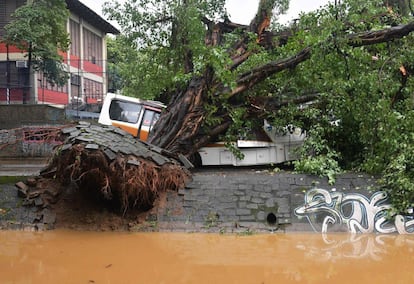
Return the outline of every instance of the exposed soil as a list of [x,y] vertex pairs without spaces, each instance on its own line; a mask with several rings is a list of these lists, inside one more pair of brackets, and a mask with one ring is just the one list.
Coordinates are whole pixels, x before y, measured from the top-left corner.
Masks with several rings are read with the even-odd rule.
[[[49,224],[48,228],[80,230],[107,231],[152,231],[155,229],[156,215],[158,210],[163,203],[162,200],[165,199],[165,193],[161,191],[153,205],[154,207],[146,211],[135,209],[131,209],[125,212],[120,212],[119,208],[112,208],[110,205],[85,195],[83,191],[78,189],[75,185],[63,186],[56,180],[39,178],[24,181],[24,185],[20,184],[21,188],[27,184],[26,197],[22,197],[24,202],[38,207],[39,212],[46,208],[56,217],[53,224]],[[43,202],[37,206],[34,201],[40,198]]]

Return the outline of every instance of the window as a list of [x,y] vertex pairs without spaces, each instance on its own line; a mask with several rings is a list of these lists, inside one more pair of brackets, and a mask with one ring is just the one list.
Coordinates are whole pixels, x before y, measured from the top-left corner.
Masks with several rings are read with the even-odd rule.
[[104,87],[102,82],[99,82],[85,78],[84,79],[84,94],[89,100],[89,98],[99,100],[99,101],[103,100],[104,95],[103,92],[103,87]]
[[[26,68],[17,68],[15,62],[16,61],[12,61],[6,62],[8,61],[2,62],[0,62],[0,87],[5,89],[7,85],[10,88],[20,88],[25,86],[26,79],[28,75],[28,69]],[[10,81],[7,83],[8,78]],[[9,71],[9,74],[6,73]]]
[[70,49],[70,53],[73,55],[80,57],[80,25],[74,21],[72,20],[70,20],[70,38],[71,42]]
[[144,113],[142,125],[142,127],[148,127],[148,132],[150,133],[153,127],[158,120],[160,116],[160,113],[152,110],[146,109]]
[[80,76],[79,75],[71,74],[71,84],[74,85],[79,86],[81,82]]
[[15,10],[21,6],[26,4],[27,0],[1,0],[0,3],[0,36],[3,36],[5,32],[4,27],[5,25],[9,23],[11,19],[11,15]]
[[132,103],[130,102],[126,102],[119,100],[113,100],[111,103],[109,110],[109,115],[111,120],[116,120],[131,123],[137,123],[142,106],[139,104]]
[[151,126],[153,119],[154,115],[154,111],[149,110],[145,110],[144,117],[143,116],[143,121],[142,125],[145,126]]
[[83,29],[84,45],[84,59],[90,61],[90,62],[99,66],[103,66],[102,57],[102,50],[103,46],[102,39],[101,37],[86,29]]

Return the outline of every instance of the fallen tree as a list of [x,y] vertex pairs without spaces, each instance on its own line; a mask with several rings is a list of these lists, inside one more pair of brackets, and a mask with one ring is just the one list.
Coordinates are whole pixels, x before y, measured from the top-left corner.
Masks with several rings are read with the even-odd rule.
[[[309,59],[312,53],[312,46],[307,46],[292,56],[264,64],[237,75],[235,87],[230,88],[226,86],[215,76],[214,68],[207,68],[202,75],[193,77],[184,88],[175,90],[170,94],[171,100],[167,110],[163,112],[150,137],[149,142],[165,149],[191,157],[198,149],[225,132],[232,123],[231,115],[218,106],[218,110],[214,115],[220,118],[219,123],[209,126],[207,130],[203,123],[208,115],[204,106],[215,103],[213,98],[221,97],[225,100],[216,99],[216,102],[231,104],[235,101],[239,103],[234,97],[238,96],[274,75],[286,70],[292,70],[299,64]],[[285,43],[289,37],[286,33],[272,33],[266,30],[270,24],[272,9],[276,1],[261,1],[256,16],[248,27],[229,22],[223,22],[215,24],[205,19],[208,29],[207,35],[205,40],[208,45],[219,45],[224,34],[240,28],[243,32],[241,38],[228,52],[232,62],[227,68],[233,72],[237,72],[237,67],[247,60],[256,52],[248,48],[247,41],[249,34],[255,33],[258,43],[268,49],[277,49],[279,45],[274,46],[275,38],[277,43]],[[343,40],[350,46],[357,47],[389,42],[403,38],[414,31],[414,22],[379,30],[355,33],[344,36]],[[261,118],[269,112],[275,112],[288,103],[300,104],[316,100],[318,96],[314,94],[300,98],[294,97],[280,103],[280,98],[266,97],[252,97],[248,103],[245,119],[253,119],[259,113]],[[329,42],[319,42],[318,45],[329,45]],[[279,104],[271,104],[274,100],[279,100]],[[255,115],[249,117],[249,113]]]
[[[185,155],[189,159],[200,148],[223,134],[235,123],[234,116],[229,110],[242,104],[245,108],[240,118],[247,120],[259,115],[261,119],[289,104],[296,104],[313,101],[319,97],[317,90],[309,95],[276,100],[269,96],[244,96],[246,92],[275,75],[284,71],[294,72],[301,64],[311,59],[315,48],[327,45],[327,54],[336,53],[344,57],[347,65],[347,54],[341,48],[341,44],[353,48],[384,43],[401,39],[410,34],[414,29],[414,23],[403,24],[373,31],[346,33],[342,36],[333,36],[312,45],[303,44],[301,49],[293,52],[288,56],[246,69],[244,64],[252,57],[262,52],[276,50],[290,41],[295,31],[278,33],[269,31],[271,15],[277,0],[261,0],[256,15],[250,25],[238,25],[227,20],[216,23],[204,17],[198,18],[205,24],[207,32],[204,40],[205,46],[213,48],[226,44],[225,34],[236,32],[238,39],[226,46],[227,60],[223,70],[234,75],[233,85],[225,84],[214,64],[207,64],[195,73],[192,50],[185,44],[187,34],[183,33],[174,42],[183,42],[183,64],[186,74],[191,74],[185,84],[177,84],[174,88],[167,90],[164,95],[169,98],[169,103],[153,130],[149,139],[150,144],[156,146],[162,156],[169,152],[173,156]],[[113,150],[114,157],[109,163],[102,144],[93,152],[84,141],[75,139],[69,150],[61,151],[51,164],[56,167],[57,176],[65,183],[74,182],[84,191],[92,188],[103,200],[114,199],[123,212],[129,208],[138,207],[144,210],[148,209],[156,197],[159,190],[176,189],[184,185],[188,175],[184,168],[178,165],[162,167],[141,153],[132,155]],[[254,46],[252,49],[252,33],[254,36]]]

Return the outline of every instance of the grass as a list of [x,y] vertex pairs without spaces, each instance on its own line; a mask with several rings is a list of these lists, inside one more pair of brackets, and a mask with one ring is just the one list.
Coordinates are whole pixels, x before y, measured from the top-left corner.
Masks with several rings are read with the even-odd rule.
[[14,176],[0,176],[0,184],[13,184],[26,179],[28,177]]

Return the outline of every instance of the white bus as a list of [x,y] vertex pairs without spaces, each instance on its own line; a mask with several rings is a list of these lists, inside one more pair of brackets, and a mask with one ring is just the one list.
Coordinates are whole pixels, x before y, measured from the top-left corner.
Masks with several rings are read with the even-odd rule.
[[[299,128],[291,128],[284,134],[277,133],[276,128],[264,121],[263,130],[266,134],[267,138],[260,141],[256,140],[237,140],[234,144],[243,155],[244,159],[239,159],[226,147],[224,142],[215,142],[199,149],[196,166],[210,166],[221,165],[244,166],[278,164],[296,159],[294,150],[302,144],[306,136]],[[108,93],[105,98],[99,118],[98,122],[104,125],[111,125],[119,127],[123,129],[141,140],[146,141],[152,129],[165,105],[159,102],[143,100],[116,94]]]
[[105,97],[99,117],[98,122],[104,125],[111,125],[119,127],[141,140],[146,141],[151,130],[158,119],[162,110],[166,106],[161,103],[154,101],[148,101],[121,95],[110,93],[108,93]]

